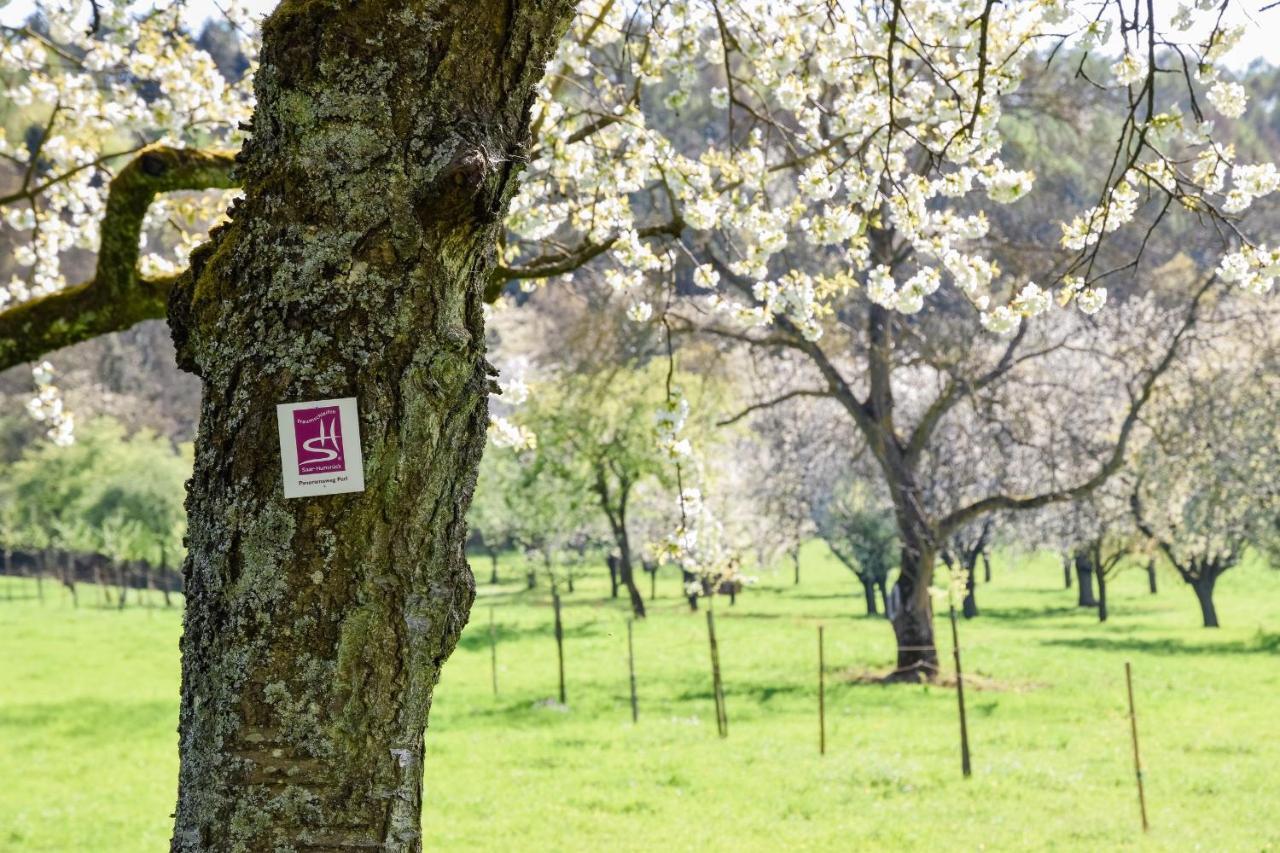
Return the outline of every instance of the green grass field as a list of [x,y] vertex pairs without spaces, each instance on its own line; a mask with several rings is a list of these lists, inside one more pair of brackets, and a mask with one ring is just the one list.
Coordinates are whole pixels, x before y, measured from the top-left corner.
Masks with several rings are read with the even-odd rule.
[[[765,576],[734,605],[715,603],[731,732],[718,739],[711,696],[705,616],[688,612],[674,576],[660,577],[651,618],[634,627],[641,707],[639,726],[629,720],[624,601],[605,598],[603,572],[565,597],[568,710],[544,702],[556,694],[556,660],[547,590],[522,591],[515,564],[505,565],[511,584],[481,587],[471,624],[443,674],[429,730],[424,830],[429,850],[735,850],[1033,849],[1274,850],[1280,846],[1280,574],[1255,565],[1230,572],[1219,586],[1220,631],[1202,630],[1192,592],[1170,575],[1152,597],[1140,572],[1125,573],[1112,585],[1112,619],[1101,626],[1092,611],[1078,611],[1053,562],[997,567],[993,584],[978,587],[982,617],[961,625],[965,669],[986,680],[991,689],[967,691],[974,762],[973,778],[961,779],[954,689],[859,683],[857,675],[885,669],[892,659],[892,633],[883,621],[858,617],[862,604],[851,575],[815,546],[806,552],[802,584],[793,587],[788,573]],[[50,582],[40,604],[32,582],[0,577],[0,850],[146,851],[166,849],[175,789],[179,613],[159,608],[104,609],[87,587],[77,611]],[[1144,837],[1139,827],[1123,676],[1125,660],[1133,662],[1152,831]],[[827,626],[828,753],[818,755],[816,625]],[[499,696],[490,688],[489,607],[497,621]]]

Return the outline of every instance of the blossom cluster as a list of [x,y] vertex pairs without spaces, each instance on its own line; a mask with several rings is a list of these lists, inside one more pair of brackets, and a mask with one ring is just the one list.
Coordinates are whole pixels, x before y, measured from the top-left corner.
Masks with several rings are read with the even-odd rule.
[[[4,225],[21,236],[14,256],[20,271],[7,282],[0,282],[0,309],[57,292],[70,285],[64,267],[73,250],[96,251],[111,178],[137,151],[150,144],[225,149],[239,148],[242,124],[252,117],[251,73],[229,81],[181,23],[181,5],[147,10],[123,0],[96,3],[96,26],[90,26],[90,4],[73,2],[38,2],[41,26],[5,27],[0,45],[0,67],[4,72],[4,99],[30,130],[24,139],[9,139],[0,130],[0,156],[24,176],[21,186],[0,204]],[[225,191],[176,194],[157,201],[148,213],[143,236],[143,275],[170,275],[184,269],[190,249],[206,238],[208,228],[221,218],[228,202]],[[252,72],[258,45],[257,21],[239,2],[219,5],[241,39]]]
[[[1104,84],[1134,93],[1158,83],[1143,54],[1132,49],[1105,15],[1053,0],[990,4],[977,0],[902,2],[892,17],[883,4],[821,4],[752,0],[731,4],[694,0],[629,5],[593,0],[584,5],[543,86],[535,114],[536,147],[509,221],[504,262],[535,277],[541,262],[572,260],[579,245],[585,259],[603,255],[604,279],[631,299],[630,317],[643,321],[654,316],[643,286],[673,276],[674,257],[689,257],[694,287],[711,309],[748,326],[785,319],[810,341],[821,337],[838,301],[857,288],[873,303],[908,314],[922,310],[936,290],[950,283],[968,299],[988,329],[1002,333],[1054,305],[1053,290],[1088,313],[1102,307],[1106,292],[1087,259],[1107,236],[1133,223],[1149,193],[1162,192],[1195,209],[1234,215],[1276,187],[1271,164],[1236,164],[1228,147],[1215,142],[1213,121],[1188,121],[1173,103],[1153,116],[1136,110],[1133,166],[1102,187],[1098,203],[1064,221],[1062,247],[1078,257],[1046,285],[1008,280],[977,245],[990,228],[982,204],[1013,204],[1033,189],[1034,174],[1005,163],[1000,122],[1007,97],[1019,87],[1032,52],[1070,33],[1077,46],[1117,57]],[[1244,29],[1217,24],[1199,42],[1185,33],[1204,21],[1214,24],[1219,2],[1181,9],[1160,41],[1199,58],[1195,80],[1218,115],[1236,118],[1245,106],[1244,90],[1219,71],[1220,59],[1239,41]],[[695,116],[702,133],[689,134],[684,115]]]
[[65,409],[61,391],[55,383],[55,371],[53,365],[46,360],[32,368],[34,393],[26,405],[26,410],[33,419],[47,425],[46,437],[57,446],[68,446],[75,441],[75,424],[73,415]]

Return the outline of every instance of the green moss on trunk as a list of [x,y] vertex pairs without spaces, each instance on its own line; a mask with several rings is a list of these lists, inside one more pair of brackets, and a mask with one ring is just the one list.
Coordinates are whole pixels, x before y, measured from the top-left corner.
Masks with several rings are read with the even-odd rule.
[[[246,195],[227,226],[193,257],[191,280],[174,289],[169,313],[182,365],[203,377],[205,394],[190,497],[190,556],[184,568],[188,605],[182,648],[181,771],[173,850],[420,849],[423,738],[434,686],[467,618],[475,586],[462,552],[466,516],[487,426],[488,365],[485,361],[481,293],[525,143],[532,92],[572,10],[569,0],[344,3],[337,0],[286,2],[266,24],[253,137],[239,158]],[[364,493],[285,500],[281,493],[275,403],[346,396],[358,398],[366,480]]]

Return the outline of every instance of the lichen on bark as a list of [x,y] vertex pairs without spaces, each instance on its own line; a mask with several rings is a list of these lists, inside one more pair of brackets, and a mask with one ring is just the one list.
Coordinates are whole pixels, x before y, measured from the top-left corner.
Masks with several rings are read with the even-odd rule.
[[[466,2],[286,0],[266,23],[252,136],[238,160],[245,196],[207,246],[193,253],[191,275],[173,289],[169,312],[181,365],[203,377],[204,398],[193,479],[190,484],[178,804],[172,850],[420,850],[423,738],[434,686],[467,618],[475,586],[462,552],[466,513],[485,436],[490,368],[485,361],[481,294],[526,146],[532,93],[573,9],[570,0],[470,0]],[[366,491],[286,501],[282,496],[275,403],[349,396],[358,398]]]

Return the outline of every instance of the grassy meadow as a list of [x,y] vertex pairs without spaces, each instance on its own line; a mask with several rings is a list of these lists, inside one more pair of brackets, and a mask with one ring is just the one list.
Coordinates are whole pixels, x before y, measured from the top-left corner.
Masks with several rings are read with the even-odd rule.
[[[862,617],[862,596],[852,576],[815,544],[804,552],[802,583],[794,587],[788,570],[764,576],[731,607],[725,598],[715,604],[729,721],[728,739],[716,737],[704,614],[690,614],[674,575],[660,575],[650,617],[633,629],[640,698],[639,725],[631,723],[627,682],[625,601],[608,599],[604,567],[564,597],[568,707],[555,704],[557,669],[548,591],[525,591],[518,558],[503,562],[504,584],[489,586],[487,560],[474,561],[482,582],[470,625],[443,674],[429,728],[423,837],[428,850],[1165,850],[1258,851],[1280,847],[1280,573],[1255,564],[1228,573],[1219,585],[1220,631],[1202,630],[1193,593],[1172,575],[1162,575],[1159,595],[1149,595],[1143,572],[1126,571],[1111,585],[1112,620],[1100,626],[1093,611],[1078,611],[1054,561],[996,562],[993,584],[978,586],[981,617],[961,624],[965,669],[978,683],[966,691],[973,752],[973,778],[961,778],[955,691],[946,687],[865,683],[893,660],[892,633],[884,621]],[[106,609],[93,588],[81,588],[79,610],[49,581],[41,603],[32,582],[0,577],[0,851],[158,851],[166,848],[176,787],[179,611],[155,606]],[[1124,661],[1133,662],[1151,831],[1144,836],[1139,825],[1123,673]],[[818,755],[816,625],[826,625],[828,754]],[[494,697],[490,669],[490,607],[496,623],[499,694]],[[945,620],[939,620],[940,647],[950,672],[951,650]]]

